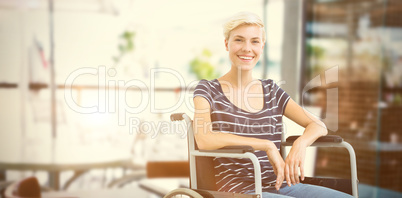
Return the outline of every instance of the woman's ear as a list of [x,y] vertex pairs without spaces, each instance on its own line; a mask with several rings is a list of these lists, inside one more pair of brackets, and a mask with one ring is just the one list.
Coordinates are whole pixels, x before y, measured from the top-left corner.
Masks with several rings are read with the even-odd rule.
[[225,39],[224,43],[225,41],[225,45],[226,51],[229,51],[228,46],[228,41]]

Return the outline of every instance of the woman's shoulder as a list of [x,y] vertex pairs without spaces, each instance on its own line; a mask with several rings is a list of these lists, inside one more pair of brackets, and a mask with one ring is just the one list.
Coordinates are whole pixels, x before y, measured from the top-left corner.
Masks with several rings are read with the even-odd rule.
[[198,82],[203,83],[211,83],[216,84],[218,80],[219,79],[205,80],[207,79],[202,79]]
[[199,88],[203,87],[208,88],[219,86],[219,82],[218,84],[217,79],[210,80],[202,79],[198,82],[198,83],[197,87]]
[[274,86],[275,82],[271,79],[259,79],[262,83],[262,85],[266,88],[270,86],[272,87],[273,84]]
[[200,80],[195,88],[194,92],[193,97],[200,96],[204,98],[209,102],[211,106],[213,105],[213,101],[218,92],[217,86],[219,86],[219,84],[216,79],[210,80],[203,79],[201,80]]

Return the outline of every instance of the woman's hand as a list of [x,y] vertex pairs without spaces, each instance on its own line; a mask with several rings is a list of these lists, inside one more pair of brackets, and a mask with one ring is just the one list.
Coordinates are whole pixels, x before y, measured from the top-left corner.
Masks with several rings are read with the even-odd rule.
[[290,98],[285,109],[284,115],[296,123],[305,128],[303,135],[298,138],[294,143],[285,161],[285,177],[288,185],[295,184],[299,183],[299,170],[300,170],[302,182],[304,179],[304,164],[306,148],[319,138],[319,137],[327,135],[328,132],[324,123],[304,109],[291,99]]
[[272,166],[273,166],[274,172],[277,177],[275,187],[278,191],[279,190],[284,180],[284,173],[285,163],[283,160],[283,159],[278,150],[274,144],[270,145],[266,152],[269,160]]
[[287,182],[289,186],[294,185],[299,183],[299,168],[302,182],[304,179],[304,162],[306,150],[307,146],[303,145],[300,141],[296,140],[293,144],[293,145],[285,161],[285,177]]

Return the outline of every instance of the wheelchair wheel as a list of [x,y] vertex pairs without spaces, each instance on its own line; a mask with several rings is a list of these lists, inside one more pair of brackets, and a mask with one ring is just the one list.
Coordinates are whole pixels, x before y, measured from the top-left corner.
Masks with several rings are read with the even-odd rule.
[[187,197],[192,198],[204,198],[199,193],[191,189],[185,188],[179,188],[170,192],[163,197],[166,198],[183,198]]

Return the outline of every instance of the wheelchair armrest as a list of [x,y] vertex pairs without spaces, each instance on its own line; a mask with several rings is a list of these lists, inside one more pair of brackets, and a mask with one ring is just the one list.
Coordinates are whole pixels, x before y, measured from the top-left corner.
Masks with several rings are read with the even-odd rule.
[[[326,135],[328,136],[323,136],[317,139],[314,143],[341,143],[343,140],[343,138],[339,136],[333,135]],[[301,136],[290,136],[286,139],[286,143],[292,143],[299,137]]]
[[213,150],[205,150],[201,149],[198,151],[202,152],[219,153],[239,153],[254,152],[254,148],[253,147],[244,145],[245,146],[226,146],[219,149]]

